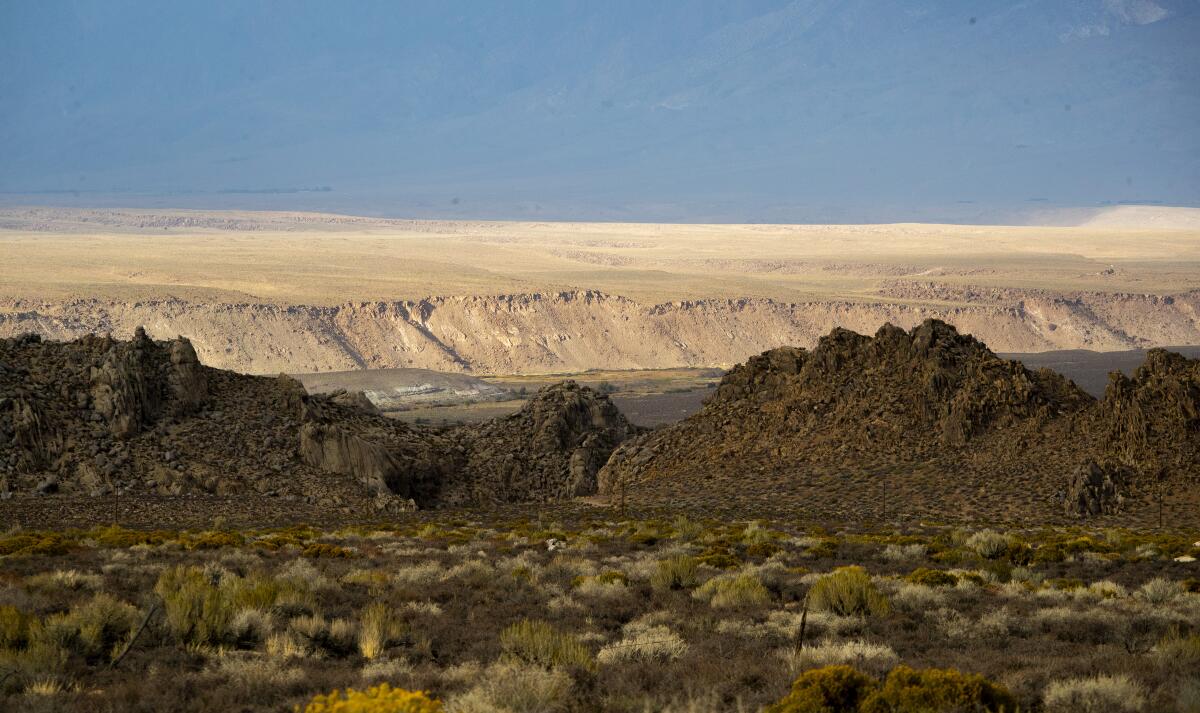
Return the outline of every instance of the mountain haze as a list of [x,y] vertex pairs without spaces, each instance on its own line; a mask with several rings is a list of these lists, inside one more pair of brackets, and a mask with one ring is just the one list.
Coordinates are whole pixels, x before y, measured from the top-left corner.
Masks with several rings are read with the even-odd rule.
[[[663,5],[632,2],[471,4],[391,3],[269,5],[230,2],[169,10],[148,2],[8,4],[0,14],[0,163],[0,187],[8,201],[339,210],[392,215],[774,221],[988,218],[1034,207],[1149,201],[1186,205],[1200,204],[1200,6],[1184,0],[875,3],[807,0],[794,2],[703,2]],[[113,41],[134,32],[137,42]]]

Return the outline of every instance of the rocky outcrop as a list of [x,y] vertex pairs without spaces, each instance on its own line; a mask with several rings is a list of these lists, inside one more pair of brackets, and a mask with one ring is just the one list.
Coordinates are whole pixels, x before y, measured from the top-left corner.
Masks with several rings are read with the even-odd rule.
[[1125,499],[1124,491],[1127,486],[1128,480],[1124,469],[1116,466],[1099,464],[1094,461],[1089,461],[1075,472],[1067,482],[1063,496],[1064,512],[1069,516],[1088,517],[1118,513]]
[[1142,480],[1156,480],[1160,475],[1185,479],[1194,485],[1200,482],[1200,360],[1189,359],[1173,352],[1157,349],[1149,352],[1143,365],[1130,377],[1114,371],[1098,412],[1098,424],[1105,437],[1108,455],[1138,473]]
[[191,413],[201,407],[207,397],[207,382],[203,368],[190,341],[181,337],[171,342],[169,348],[171,368],[168,377],[168,384],[174,409],[177,414]]
[[36,400],[17,398],[0,398],[0,402],[5,402],[9,412],[9,424],[4,427],[2,439],[11,447],[10,463],[19,472],[30,472],[52,465],[57,459],[62,449],[62,437],[56,427],[49,420]]
[[45,342],[36,337],[0,340],[0,491],[49,494],[56,492],[104,495],[115,491],[164,495],[196,493],[244,494],[301,499],[323,506],[342,507],[355,499],[372,512],[391,512],[421,506],[557,500],[595,492],[595,474],[617,444],[637,431],[604,396],[569,382],[537,394],[519,414],[487,423],[449,428],[419,427],[381,416],[361,391],[340,391],[310,396],[298,380],[282,374],[277,378],[246,376],[202,366],[187,339],[155,342],[139,329],[130,343],[92,335],[72,342]]
[[547,502],[596,493],[596,474],[618,444],[638,432],[604,395],[569,381],[539,391],[518,413],[480,424],[440,429],[420,429],[378,415],[337,394],[306,397],[300,437],[300,453],[306,463],[321,470],[347,475],[375,493],[389,493],[413,499],[420,507],[515,502]]
[[462,443],[467,454],[462,478],[448,482],[442,493],[442,500],[455,503],[550,501],[597,493],[596,475],[618,445],[640,431],[627,420],[605,395],[569,380],[542,390],[517,413],[474,427],[466,427],[451,434]]
[[443,480],[454,473],[456,454],[440,435],[419,431],[401,422],[381,417],[375,412],[363,410],[353,402],[348,404],[331,395],[305,396],[301,408],[301,424],[299,434],[299,453],[305,463],[322,471],[346,475],[373,495],[391,494],[410,499],[423,506],[432,505]]
[[139,327],[130,343],[119,343],[107,339],[109,346],[100,365],[90,368],[90,396],[93,410],[108,427],[113,436],[120,439],[127,439],[153,424],[161,414],[168,411],[175,416],[190,413],[202,404],[207,394],[205,378],[195,352],[189,341],[181,337],[168,343],[165,348],[149,339],[143,329]]
[[[616,496],[630,494],[654,502],[766,502],[773,506],[793,506],[841,517],[850,512],[886,517],[945,515],[948,505],[955,513],[991,519],[1035,513],[1048,518],[1067,512],[1095,515],[1114,513],[1126,488],[1136,493],[1147,478],[1145,464],[1162,467],[1180,479],[1196,475],[1198,446],[1196,361],[1155,351],[1132,379],[1116,376],[1105,400],[1100,403],[1054,372],[1034,372],[995,356],[984,344],[932,319],[908,331],[885,325],[872,338],[836,328],[812,350],[785,348],[768,351],[731,370],[699,413],[684,421],[622,444],[598,475],[600,492]],[[1087,462],[1141,464],[1127,477],[1093,464],[1079,470]]]

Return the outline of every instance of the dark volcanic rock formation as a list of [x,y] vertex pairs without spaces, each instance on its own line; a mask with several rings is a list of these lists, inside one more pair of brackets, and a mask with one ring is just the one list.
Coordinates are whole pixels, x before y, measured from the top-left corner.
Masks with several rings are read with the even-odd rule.
[[427,429],[418,429],[396,420],[383,417],[376,412],[362,408],[355,400],[342,398],[341,394],[302,397],[299,453],[305,463],[319,470],[348,476],[373,495],[394,494],[427,505],[432,503],[443,480],[454,475],[461,456],[443,435]]
[[1148,353],[1144,364],[1130,377],[1114,371],[1098,412],[1099,425],[1114,458],[1132,466],[1144,479],[1178,475],[1189,479],[1200,487],[1200,362],[1159,348]]
[[1118,513],[1123,503],[1128,480],[1126,470],[1119,466],[1101,465],[1092,460],[1078,469],[1067,483],[1063,500],[1064,510],[1067,515],[1084,517]]
[[190,493],[236,494],[248,493],[334,505],[366,498],[374,509],[404,507],[411,499],[420,506],[554,500],[595,492],[595,475],[617,444],[636,431],[604,396],[568,382],[537,394],[520,413],[491,423],[445,429],[416,427],[381,416],[360,392],[309,396],[295,379],[247,376],[201,366],[187,339],[153,342],[140,330],[130,343],[92,335],[69,343],[44,342],[34,336],[0,340],[0,493],[106,493],[117,487],[124,493],[176,495]]
[[[700,412],[680,423],[622,444],[599,475],[600,492],[668,502],[748,503],[780,509],[795,508],[832,517],[966,516],[989,519],[1060,516],[1069,489],[1070,512],[1089,515],[1114,512],[1120,488],[1138,489],[1138,473],[1148,463],[1165,463],[1168,478],[1185,479],[1196,477],[1197,419],[1196,362],[1156,351],[1132,379],[1116,376],[1105,400],[1099,403],[1061,376],[1050,371],[1031,372],[1016,362],[1001,360],[978,341],[932,319],[908,332],[886,325],[872,338],[839,329],[824,337],[812,351],[790,348],[771,350],[732,370]],[[1132,479],[1079,474],[1089,461],[1131,464]]]
[[311,466],[351,476],[374,492],[389,492],[412,498],[422,505],[466,505],[486,503],[551,501],[596,493],[596,474],[618,444],[638,432],[604,395],[569,381],[540,390],[518,413],[481,424],[441,429],[416,428],[348,405],[345,399],[307,396],[300,436],[302,458]]
[[604,395],[570,381],[545,388],[516,414],[500,418],[462,432],[467,478],[450,480],[442,496],[446,502],[483,502],[547,501],[597,493],[596,475],[618,444],[639,432]]

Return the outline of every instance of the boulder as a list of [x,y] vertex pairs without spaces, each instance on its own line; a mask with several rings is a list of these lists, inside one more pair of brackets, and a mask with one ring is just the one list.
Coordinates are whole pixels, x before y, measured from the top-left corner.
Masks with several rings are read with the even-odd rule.
[[375,494],[397,493],[407,495],[411,490],[404,464],[383,445],[371,442],[335,425],[322,424],[310,421],[302,425],[300,432],[300,455],[307,464],[322,470],[349,476]]
[[185,414],[193,412],[203,405],[208,395],[206,377],[202,366],[190,341],[181,336],[171,342],[169,349],[171,367],[168,382],[173,402],[173,411],[177,414]]

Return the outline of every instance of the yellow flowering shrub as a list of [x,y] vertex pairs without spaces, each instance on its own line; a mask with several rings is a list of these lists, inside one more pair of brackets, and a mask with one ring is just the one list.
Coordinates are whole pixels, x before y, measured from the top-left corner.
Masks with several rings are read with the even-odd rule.
[[295,707],[296,713],[444,713],[443,705],[439,700],[430,698],[423,692],[415,692],[392,687],[384,683],[364,691],[353,689],[317,695],[305,708]]

